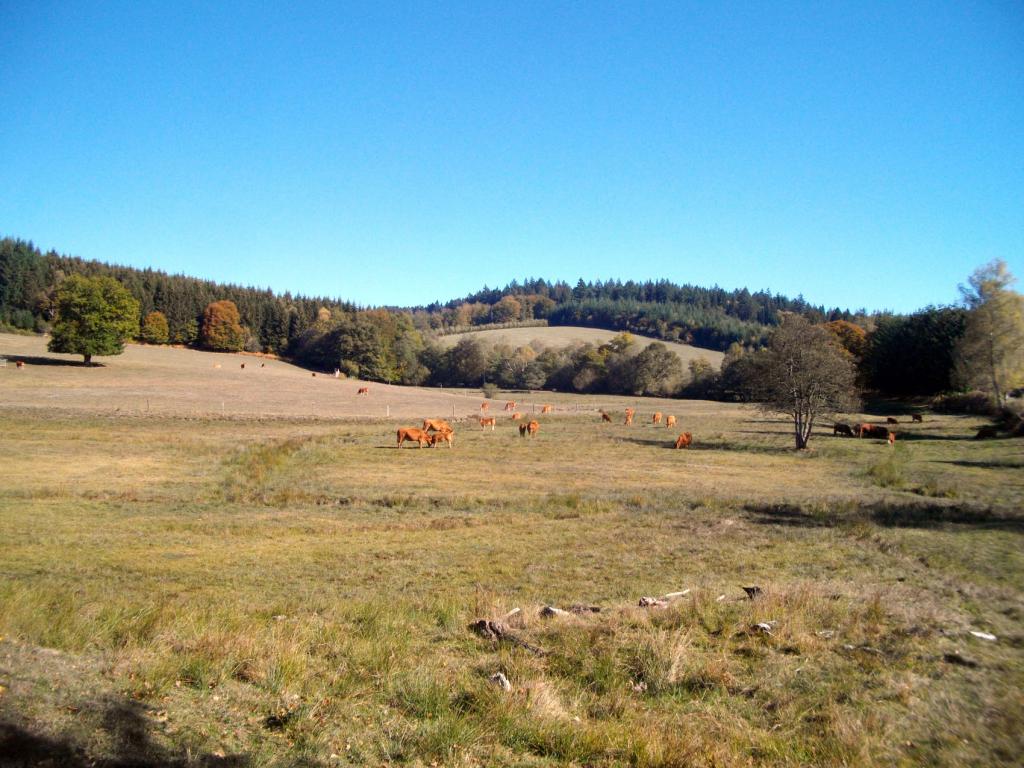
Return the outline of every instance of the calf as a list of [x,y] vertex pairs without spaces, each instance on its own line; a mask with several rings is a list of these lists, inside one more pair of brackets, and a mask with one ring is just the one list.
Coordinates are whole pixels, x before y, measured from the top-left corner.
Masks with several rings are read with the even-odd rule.
[[439,443],[446,442],[449,448],[453,447],[453,431],[439,431],[441,432],[436,432],[430,436],[430,440],[431,446],[436,448]]
[[369,391],[369,387],[360,387],[357,391],[357,395],[368,395]]
[[602,423],[606,422],[610,423],[612,420],[610,416],[610,415],[603,411],[601,411],[600,414],[602,419]]
[[835,423],[832,434],[853,437],[854,435],[853,429],[848,424],[842,423]]

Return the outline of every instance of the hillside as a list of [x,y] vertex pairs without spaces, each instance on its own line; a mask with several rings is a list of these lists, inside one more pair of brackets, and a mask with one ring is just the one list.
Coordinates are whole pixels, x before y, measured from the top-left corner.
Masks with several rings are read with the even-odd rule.
[[[570,326],[551,326],[547,327],[528,327],[474,331],[461,334],[452,334],[440,337],[437,343],[446,348],[450,348],[464,338],[469,337],[478,339],[488,344],[506,343],[513,346],[524,346],[536,340],[548,347],[559,348],[577,342],[582,342],[600,345],[617,335],[617,332],[601,329]],[[703,357],[716,369],[720,369],[724,354],[720,351],[705,349],[685,344],[663,341],[665,345],[679,356],[685,367],[691,360]],[[634,334],[640,349],[651,343],[658,340]]]
[[[469,418],[477,416],[482,398],[479,390],[371,384],[368,397],[356,395],[365,382],[319,374],[274,358],[198,351],[184,348],[128,344],[121,356],[95,359],[105,367],[85,368],[80,357],[47,352],[46,337],[0,334],[0,356],[8,359],[7,367],[0,368],[0,383],[4,407],[82,412],[91,414],[154,415],[182,417],[223,415],[230,418],[403,418],[413,421],[430,416]],[[528,399],[517,396],[522,411],[531,412],[542,403],[552,403],[559,413],[593,413],[598,407],[614,408],[641,402],[639,398],[588,397],[566,394],[540,393]],[[654,398],[641,399],[655,408],[658,402],[672,403]],[[15,369],[15,359],[27,362],[25,369]]]

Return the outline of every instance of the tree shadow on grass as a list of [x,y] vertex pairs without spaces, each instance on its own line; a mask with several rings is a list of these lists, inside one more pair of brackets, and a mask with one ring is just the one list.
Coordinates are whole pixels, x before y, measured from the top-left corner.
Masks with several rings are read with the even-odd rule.
[[54,737],[37,733],[22,725],[7,721],[0,716],[0,768],[35,768],[39,767],[68,768],[144,768],[210,766],[238,768],[251,764],[247,756],[241,755],[189,755],[184,752],[171,752],[155,742],[150,734],[150,722],[146,719],[144,706],[134,701],[107,701],[100,704],[103,708],[100,718],[101,728],[111,736],[111,755],[103,757],[90,756],[84,747],[71,737]]
[[934,528],[952,525],[981,529],[1005,530],[1024,534],[1024,516],[1016,512],[1002,512],[983,507],[966,504],[943,504],[923,502],[884,501],[857,505],[838,503],[834,509],[810,508],[790,503],[771,504],[751,503],[744,505],[744,510],[752,515],[754,523],[808,528],[827,527],[863,521],[887,527]]
[[[694,436],[693,441],[689,447],[678,450],[685,451],[727,451],[772,454],[779,454],[793,451],[781,447],[769,446],[757,446],[739,443],[732,443],[721,441],[701,441],[698,436]],[[624,437],[620,440],[642,446],[675,450],[675,442],[679,433],[670,433],[662,439],[652,438],[644,438]]]
[[964,460],[950,460],[937,462],[972,468],[1001,469],[1024,469],[1024,461],[1004,460],[976,461]]
[[5,354],[9,368],[19,361],[23,362],[28,366],[56,366],[90,368],[106,367],[104,363],[100,363],[95,361],[87,364],[82,360],[71,360],[48,357],[32,356],[10,355]]

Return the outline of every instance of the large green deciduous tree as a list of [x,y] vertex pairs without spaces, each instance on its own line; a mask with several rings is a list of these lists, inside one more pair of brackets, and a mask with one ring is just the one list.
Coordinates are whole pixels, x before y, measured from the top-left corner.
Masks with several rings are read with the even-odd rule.
[[781,324],[771,335],[766,352],[756,356],[755,374],[758,378],[753,387],[764,411],[785,414],[793,419],[795,448],[806,448],[816,420],[825,415],[853,410],[857,402],[854,364],[831,332],[796,315],[783,315]]
[[83,355],[86,364],[90,364],[93,356],[106,356],[122,354],[125,342],[138,332],[139,302],[116,280],[110,277],[89,278],[73,274],[62,282],[56,293],[56,317],[48,347],[49,351]]

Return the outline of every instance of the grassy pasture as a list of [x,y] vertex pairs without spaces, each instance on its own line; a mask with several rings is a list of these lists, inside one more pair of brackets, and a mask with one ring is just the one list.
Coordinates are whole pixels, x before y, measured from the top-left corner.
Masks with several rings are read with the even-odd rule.
[[[566,326],[552,326],[493,329],[440,336],[438,342],[444,347],[452,347],[464,338],[475,338],[487,344],[506,343],[512,346],[520,346],[529,344],[536,340],[548,347],[559,348],[577,342],[587,342],[597,345],[603,344],[615,336],[617,332],[593,328]],[[720,368],[724,353],[719,351],[700,348],[676,342],[662,341],[667,347],[678,355],[685,366],[692,360],[702,356],[715,368]],[[657,340],[634,334],[637,343],[644,346]]]
[[[898,446],[818,434],[808,452],[796,454],[786,425],[735,405],[642,400],[637,425],[622,426],[620,410],[634,399],[564,397],[535,440],[523,439],[502,414],[495,432],[459,421],[453,449],[395,448],[395,428],[414,419],[226,418],[111,412],[68,394],[65,409],[0,408],[0,761],[14,753],[54,765],[379,765],[444,766],[1015,765],[1024,750],[1019,724],[1024,720],[1024,445],[1018,440],[971,441],[979,419],[926,415],[924,424],[900,423]],[[499,619],[518,606],[508,630],[545,653],[476,636],[466,627],[477,618]],[[692,450],[671,451],[672,432],[646,422],[656,405],[695,436]],[[544,620],[540,606],[600,605],[601,613]],[[663,608],[639,608],[637,599],[687,589],[691,592]],[[39,366],[42,386],[55,386],[68,368]],[[599,405],[617,413],[617,423],[602,426],[592,409]],[[505,674],[513,688],[505,693],[488,678]],[[761,585],[763,596],[747,600],[745,585]],[[971,629],[996,634],[995,643],[970,635]]]

